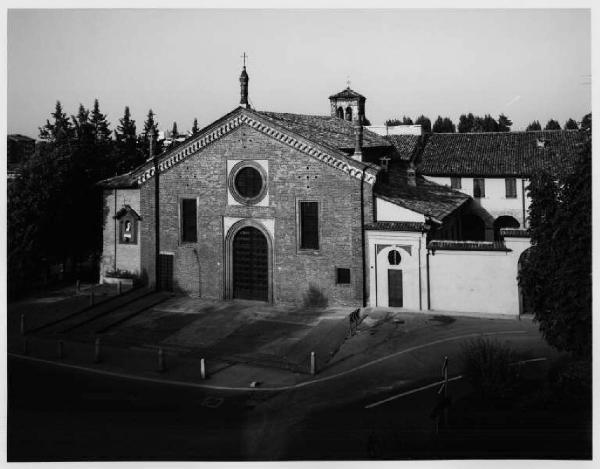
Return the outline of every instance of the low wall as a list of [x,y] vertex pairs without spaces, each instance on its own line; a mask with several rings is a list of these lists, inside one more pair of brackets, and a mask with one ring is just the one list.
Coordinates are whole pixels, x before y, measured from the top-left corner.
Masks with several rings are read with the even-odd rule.
[[529,239],[525,238],[517,239],[513,238],[503,243],[490,243],[486,247],[483,242],[478,246],[447,245],[439,249],[429,249],[429,266],[430,310],[454,312],[475,313],[479,315],[507,315],[518,316],[520,312],[520,298],[518,282],[519,259],[523,251],[529,247]]

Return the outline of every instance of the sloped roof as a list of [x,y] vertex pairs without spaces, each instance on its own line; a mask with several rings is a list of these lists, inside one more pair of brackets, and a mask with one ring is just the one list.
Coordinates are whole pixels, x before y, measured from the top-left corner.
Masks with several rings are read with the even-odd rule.
[[358,98],[363,100],[367,99],[362,95],[353,90],[349,87],[347,87],[347,88],[338,93],[335,94],[330,96],[329,99],[333,99],[340,98],[347,99]]
[[447,240],[431,240],[428,244],[427,248],[431,250],[448,250],[471,251],[509,251],[509,250],[502,241],[469,241]]
[[[276,122],[294,132],[310,140],[324,144],[333,148],[349,150],[355,148],[355,129],[352,123],[337,117],[308,115],[298,114],[258,111],[258,114]],[[391,147],[391,143],[383,137],[375,133],[363,128],[363,148],[376,147]]]
[[365,224],[365,230],[382,231],[408,231],[421,232],[425,230],[425,224],[420,222],[400,222],[382,221],[371,223]]
[[401,160],[406,161],[410,161],[414,155],[418,148],[421,136],[417,135],[389,135],[385,138],[390,141],[395,148]]
[[101,181],[97,183],[97,185],[106,189],[123,188],[134,188],[138,187],[137,178],[132,171],[127,173],[115,176]]
[[415,185],[409,184],[405,168],[391,166],[386,182],[378,182],[374,190],[375,196],[405,208],[441,221],[460,207],[471,198],[468,195],[439,184],[428,181],[422,177],[417,175],[415,179]]
[[540,131],[522,132],[431,134],[427,139],[417,168],[421,174],[433,176],[487,176],[492,177],[515,176],[529,177],[537,171],[544,169],[556,174],[572,165],[573,156],[577,151],[577,145],[583,142],[584,136],[582,132],[575,130],[557,130],[555,131]]

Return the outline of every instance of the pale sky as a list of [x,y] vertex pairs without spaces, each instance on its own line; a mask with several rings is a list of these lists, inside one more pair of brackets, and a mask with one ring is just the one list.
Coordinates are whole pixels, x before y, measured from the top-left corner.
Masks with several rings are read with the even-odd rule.
[[67,114],[76,114],[80,102],[90,108],[97,97],[114,130],[127,104],[140,131],[149,108],[153,109],[162,130],[169,129],[176,120],[180,132],[190,129],[195,116],[201,128],[235,108],[239,102],[239,78],[244,50],[249,56],[250,99],[254,109],[322,115],[329,115],[328,96],[345,88],[349,76],[352,88],[367,97],[366,114],[373,124],[382,124],[387,118],[425,114],[433,121],[438,115],[451,117],[456,124],[461,113],[507,115],[514,121],[513,130],[521,130],[535,118],[543,124],[552,117],[563,125],[569,116],[578,120],[591,109],[590,10],[549,10],[8,10],[8,132],[38,137],[38,132],[60,99]]

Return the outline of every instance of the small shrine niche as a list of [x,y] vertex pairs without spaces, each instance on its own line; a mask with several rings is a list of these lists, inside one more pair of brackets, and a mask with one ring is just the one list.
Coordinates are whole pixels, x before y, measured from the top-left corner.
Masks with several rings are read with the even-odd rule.
[[114,218],[116,219],[119,225],[119,244],[137,244],[138,227],[138,223],[141,218],[134,209],[133,209],[128,205],[124,205],[117,213]]

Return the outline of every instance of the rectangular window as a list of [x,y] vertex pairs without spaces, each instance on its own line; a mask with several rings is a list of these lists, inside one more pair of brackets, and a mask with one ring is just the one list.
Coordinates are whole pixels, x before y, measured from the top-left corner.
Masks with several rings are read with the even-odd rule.
[[300,249],[315,250],[319,250],[319,231],[318,208],[318,202],[301,201],[299,204],[300,212],[300,217],[299,221],[300,227]]
[[460,177],[451,177],[451,188],[454,189],[460,189],[462,188],[461,179]]
[[516,179],[514,178],[506,178],[505,180],[506,194],[506,198],[515,198],[517,197],[516,186]]
[[473,196],[476,198],[484,198],[485,196],[485,179],[481,178],[476,178],[474,179],[473,192]]
[[336,271],[337,271],[336,282],[338,284],[350,284],[350,269],[346,268],[337,268]]
[[197,203],[196,199],[181,199],[181,242],[197,242]]

